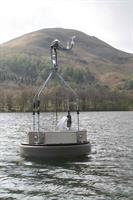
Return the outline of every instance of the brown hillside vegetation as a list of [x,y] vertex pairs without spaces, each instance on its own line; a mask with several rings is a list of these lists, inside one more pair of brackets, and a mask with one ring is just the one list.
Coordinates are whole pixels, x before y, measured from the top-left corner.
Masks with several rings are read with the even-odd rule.
[[[1,87],[0,91],[5,99],[1,99],[1,102],[6,101],[7,95],[12,97],[12,93],[14,96],[11,101],[18,102],[18,107],[20,107],[19,100],[23,97],[19,95],[25,92],[27,96],[25,101],[30,105],[31,98],[26,90],[30,90],[31,97],[33,95],[35,87],[38,87],[44,80],[47,76],[51,67],[50,57],[50,53],[49,51],[51,42],[57,37],[65,46],[68,40],[74,35],[76,36],[74,49],[70,52],[59,52],[59,69],[64,77],[79,93],[82,98],[81,101],[82,109],[87,110],[107,110],[132,109],[133,72],[133,55],[116,49],[95,37],[86,35],[86,34],[76,30],[57,28],[53,28],[51,29],[44,29],[27,34],[0,45],[0,77]],[[14,95],[14,84],[17,92]],[[64,109],[60,104],[59,108],[60,110]],[[25,109],[20,110],[29,110],[29,106]],[[104,101],[100,103],[101,99],[104,99]],[[124,101],[118,103],[120,99]],[[1,107],[3,107],[3,103],[1,103]]]

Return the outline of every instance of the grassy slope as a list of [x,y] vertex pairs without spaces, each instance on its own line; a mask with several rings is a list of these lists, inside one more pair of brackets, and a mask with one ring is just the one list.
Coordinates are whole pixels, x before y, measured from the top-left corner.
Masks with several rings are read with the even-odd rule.
[[[59,63],[62,67],[66,65],[71,67],[84,69],[89,69],[89,70],[101,84],[105,84],[112,88],[112,87],[116,87],[122,84],[124,80],[129,79],[133,77],[133,55],[118,50],[114,48],[102,41],[94,37],[89,36],[79,31],[66,29],[57,28],[55,29],[45,29],[24,35],[1,45],[0,46],[0,59],[5,59],[11,57],[15,55],[22,54],[29,55],[34,58],[35,57],[41,59],[44,57],[49,58],[49,47],[51,42],[57,37],[65,46],[67,41],[72,35],[76,35],[75,46],[71,53],[59,53]],[[10,71],[9,67],[5,68]]]

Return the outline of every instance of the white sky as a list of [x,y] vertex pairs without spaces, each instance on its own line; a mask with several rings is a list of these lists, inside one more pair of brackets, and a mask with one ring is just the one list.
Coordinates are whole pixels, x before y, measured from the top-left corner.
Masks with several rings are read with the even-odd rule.
[[95,36],[113,46],[124,51],[133,53],[133,0],[0,0],[0,43],[7,41],[22,35],[26,33],[34,31],[45,28],[58,27],[74,29],[79,30],[88,34]]

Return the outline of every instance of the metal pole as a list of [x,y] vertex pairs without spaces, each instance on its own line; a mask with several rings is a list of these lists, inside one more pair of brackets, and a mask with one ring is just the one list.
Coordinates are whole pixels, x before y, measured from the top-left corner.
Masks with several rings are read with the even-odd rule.
[[33,104],[33,133],[35,130],[35,101]]
[[78,102],[78,96],[76,92],[70,87],[60,74],[57,73],[57,75],[61,81],[62,82],[63,82],[65,86],[71,90],[74,95],[75,95],[76,99],[77,111],[79,106],[78,104],[79,100]]
[[57,73],[57,74],[59,78],[64,84],[64,85],[70,89],[76,97],[77,111],[77,118],[78,132],[79,130],[79,101],[77,93],[70,87],[60,74]]
[[40,95],[43,90],[44,88],[45,90],[46,85],[47,87],[48,82],[50,79],[54,71],[52,71],[49,75],[48,77],[41,88],[40,89],[37,95],[34,96],[36,97],[37,96],[39,100]]
[[77,110],[77,119],[78,129],[78,133],[79,131],[79,110]]
[[40,130],[40,114],[38,114],[38,133]]
[[33,132],[35,132],[35,114],[33,114]]
[[57,127],[58,118],[57,105],[57,91],[56,93],[55,105],[56,117],[56,125]]
[[63,82],[65,86],[71,90],[78,100],[78,95],[77,94],[68,84],[58,72],[57,75],[62,82]]
[[38,121],[38,143],[40,143],[40,100],[38,99],[37,103],[37,107]]

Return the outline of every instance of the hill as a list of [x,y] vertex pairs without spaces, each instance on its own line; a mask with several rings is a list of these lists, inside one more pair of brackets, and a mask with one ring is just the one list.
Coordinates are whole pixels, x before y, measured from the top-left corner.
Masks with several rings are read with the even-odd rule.
[[[104,89],[102,88],[106,88],[106,95],[108,87],[108,91],[126,92],[126,95],[132,96],[133,82],[133,55],[119,50],[114,48],[106,43],[93,36],[90,36],[82,32],[76,30],[57,28],[53,28],[49,29],[44,29],[27,34],[0,45],[0,73],[1,93],[4,90],[10,93],[16,90],[19,94],[22,90],[26,91],[28,87],[33,89],[42,83],[47,76],[50,68],[51,68],[50,55],[49,48],[52,41],[57,38],[65,45],[72,35],[76,36],[75,42],[75,46],[71,52],[59,52],[59,68],[64,78],[71,83],[73,87],[80,88],[84,88],[84,90],[91,87],[96,90],[97,87],[99,91]],[[89,88],[86,93],[91,90]]]

